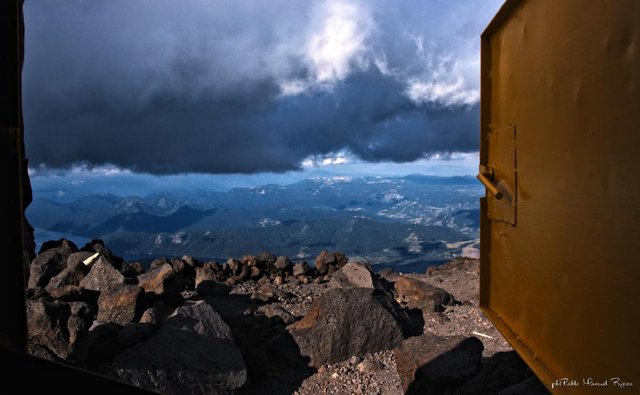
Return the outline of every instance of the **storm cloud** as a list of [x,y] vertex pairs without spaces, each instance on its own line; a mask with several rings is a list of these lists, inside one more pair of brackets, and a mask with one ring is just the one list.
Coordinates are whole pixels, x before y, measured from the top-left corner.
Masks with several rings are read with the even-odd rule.
[[501,1],[361,1],[333,0],[309,2],[288,0],[250,1],[133,1],[127,0],[54,2],[29,0],[25,3],[26,53],[23,77],[26,141],[31,164],[65,168],[79,162],[91,165],[111,164],[136,171],[156,173],[226,173],[281,172],[299,168],[306,158],[344,152],[366,161],[408,162],[445,152],[472,152],[478,150],[479,98],[479,34],[499,6]]

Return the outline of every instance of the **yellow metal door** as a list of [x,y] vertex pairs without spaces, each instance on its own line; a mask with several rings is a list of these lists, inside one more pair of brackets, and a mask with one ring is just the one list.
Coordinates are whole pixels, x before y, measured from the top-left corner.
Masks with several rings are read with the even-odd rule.
[[640,392],[640,251],[640,132],[640,0],[526,0],[508,1],[482,36],[481,179],[487,187],[487,196],[481,200],[481,307],[547,386],[560,393],[619,393],[626,384],[626,393]]

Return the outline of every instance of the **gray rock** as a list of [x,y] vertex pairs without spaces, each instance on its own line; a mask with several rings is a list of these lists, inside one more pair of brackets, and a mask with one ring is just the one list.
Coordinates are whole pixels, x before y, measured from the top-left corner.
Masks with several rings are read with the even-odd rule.
[[137,277],[138,279],[138,285],[143,288],[147,296],[154,300],[162,300],[168,304],[176,306],[181,304],[183,300],[175,280],[175,273],[171,265],[165,263],[160,266]]
[[30,350],[35,347],[41,347],[48,350],[61,359],[67,359],[69,355],[69,338],[66,328],[68,320],[70,316],[70,309],[68,304],[56,301],[52,302],[43,298],[35,300],[27,300],[26,303],[28,322],[28,345]]
[[322,251],[318,256],[315,261],[315,266],[318,273],[322,274],[326,274],[329,270],[329,266],[335,264],[335,258],[332,254],[327,251]]
[[332,288],[378,288],[378,282],[372,269],[368,264],[360,262],[348,262],[339,270],[334,273],[328,285]]
[[211,269],[207,267],[196,268],[195,288],[197,292],[201,294],[208,295],[225,295],[229,293],[229,287],[222,283],[217,280],[216,272]]
[[257,255],[254,258],[255,265],[262,269],[266,269],[276,261],[277,257],[267,252],[262,252]]
[[444,337],[427,334],[404,340],[400,346],[394,350],[396,361],[396,367],[406,394],[439,393],[448,393],[452,392],[468,379],[478,372],[484,347],[481,341],[474,337],[466,338],[462,336],[452,336]]
[[[67,267],[75,265],[76,263],[83,262],[87,259],[95,254],[96,253],[84,251],[77,251],[79,252],[72,253],[68,258],[66,262],[67,266]],[[88,265],[86,269],[89,269]]]
[[185,290],[194,290],[195,268],[191,265],[187,264],[184,260],[175,258],[172,262],[172,267],[175,274],[175,280],[178,290],[182,291]]
[[274,264],[275,268],[280,271],[285,271],[291,267],[291,262],[288,257],[284,256],[278,256]]
[[93,239],[84,245],[80,250],[95,253],[99,253],[101,257],[105,258],[107,262],[111,263],[116,269],[121,271],[123,268],[124,260],[121,258],[112,254],[110,250],[106,248],[103,241],[98,239]]
[[165,394],[212,394],[229,393],[245,384],[247,377],[245,364],[231,334],[231,330],[211,306],[202,301],[192,305],[177,308],[173,314],[165,320],[156,333],[149,339],[126,349],[109,363],[102,368],[101,372],[137,386]]
[[401,276],[395,281],[394,286],[399,298],[411,308],[419,308],[426,311],[444,311],[444,306],[453,305],[455,301],[453,296],[441,288],[435,287],[423,281],[409,277]]
[[382,371],[385,367],[385,365],[380,362],[367,358],[358,364],[357,363],[357,368],[359,372],[364,373],[368,373],[370,374]]
[[98,311],[97,318],[99,321],[115,323],[120,325],[124,325],[136,321],[144,310],[144,293],[141,287],[134,285],[124,285],[117,288],[108,288],[102,291],[98,299]]
[[399,273],[390,268],[384,268],[380,270],[376,273],[380,276],[379,277],[389,282],[394,282],[400,277]]
[[74,353],[76,345],[90,326],[92,313],[88,305],[82,302],[69,303],[58,301],[49,302],[44,298],[34,300],[27,300],[28,334],[28,350],[45,349],[60,359],[74,359]]
[[172,265],[171,264],[171,262],[164,257],[160,257],[155,259],[150,263],[149,270],[153,270],[158,268],[166,264]]
[[45,241],[42,245],[38,253],[38,255],[48,250],[52,249],[56,249],[62,247],[70,250],[74,252],[79,251],[75,243],[67,239],[61,238],[63,239]]
[[46,249],[33,260],[30,266],[30,273],[28,283],[28,288],[42,287],[46,287],[51,279],[53,277],[62,271],[66,266],[66,261],[76,250],[74,249],[75,245],[64,243],[57,247]]
[[45,288],[53,297],[52,290],[53,289],[71,285],[72,286],[79,286],[89,269],[80,261],[75,259],[72,263],[70,257],[68,260],[67,267],[51,279]]
[[160,323],[162,319],[162,314],[160,309],[156,307],[152,307],[147,309],[143,312],[143,313],[139,321],[141,323],[156,325]]
[[303,261],[304,262],[299,262],[294,265],[293,270],[293,275],[297,277],[298,276],[306,275],[309,270],[309,266],[308,266],[307,262]]
[[125,278],[109,261],[100,255],[92,264],[89,273],[84,277],[80,283],[81,287],[89,290],[98,291],[119,286],[125,284]]
[[362,355],[396,347],[403,341],[403,326],[408,321],[408,317],[395,301],[387,294],[380,291],[363,288],[352,288],[348,289],[329,289],[313,302],[306,316],[299,321],[286,328],[298,345],[302,355],[310,358],[310,365],[315,367],[344,360],[354,355]]

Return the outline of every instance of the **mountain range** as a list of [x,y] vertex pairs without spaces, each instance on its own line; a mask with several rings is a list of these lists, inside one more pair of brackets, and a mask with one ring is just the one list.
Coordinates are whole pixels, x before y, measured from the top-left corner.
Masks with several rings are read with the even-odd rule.
[[406,265],[423,266],[442,261],[476,248],[479,231],[479,213],[478,200],[484,189],[471,177],[441,177],[414,174],[404,177],[350,177],[346,176],[318,177],[287,185],[267,185],[216,192],[194,189],[173,190],[144,196],[88,195],[74,201],[62,203],[49,199],[36,197],[26,213],[36,231],[37,242],[61,235],[82,243],[83,239],[98,238],[105,240],[114,252],[131,259],[188,254],[199,257],[222,259],[265,251],[310,260],[322,250],[339,250],[349,255],[387,266]]

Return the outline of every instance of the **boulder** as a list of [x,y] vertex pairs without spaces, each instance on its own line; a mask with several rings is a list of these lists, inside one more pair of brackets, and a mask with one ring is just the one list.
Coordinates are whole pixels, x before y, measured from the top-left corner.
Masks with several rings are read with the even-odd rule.
[[394,270],[390,268],[383,268],[377,272],[378,276],[382,279],[386,280],[387,282],[392,283],[396,281],[400,276],[400,274]]
[[211,269],[212,270],[216,272],[218,272],[222,270],[222,268],[220,264],[215,261],[210,261],[203,264],[202,267]]
[[52,298],[61,300],[66,301],[83,301],[95,307],[99,293],[94,291],[87,290],[79,286],[73,285],[65,285],[58,287],[49,289],[49,294]]
[[238,275],[240,271],[242,266],[241,262],[232,258],[229,258],[226,263],[226,272],[227,270],[233,275]]
[[108,288],[102,291],[98,299],[98,309],[97,320],[105,322],[115,323],[121,325],[125,325],[129,323],[137,321],[144,310],[144,292],[141,287],[134,285],[123,285],[116,288]]
[[291,262],[289,258],[285,256],[278,256],[275,262],[274,263],[275,268],[278,270],[283,272],[287,270],[291,267]]
[[160,309],[156,307],[153,307],[146,309],[143,313],[139,321],[140,323],[144,323],[148,324],[157,325],[161,322],[162,318],[162,314],[161,309]]
[[225,295],[229,293],[229,287],[222,283],[217,280],[216,272],[208,267],[204,267],[196,268],[195,287],[196,291],[201,294],[208,295]]
[[183,261],[183,262],[195,269],[197,267],[201,266],[201,263],[196,259],[191,256],[185,255],[180,259]]
[[72,266],[79,262],[85,263],[85,266],[90,267],[90,265],[86,263],[88,262],[86,261],[92,262],[89,258],[95,256],[96,258],[100,256],[95,253],[84,251],[79,251],[74,253],[73,253],[68,257],[67,262],[67,266]]
[[248,280],[250,276],[251,272],[251,271],[250,267],[246,265],[242,265],[240,271],[235,277],[238,282],[242,282]]
[[261,277],[262,273],[262,271],[256,266],[249,266],[250,268],[250,278],[254,280],[255,280]]
[[134,263],[125,263],[123,271],[123,275],[127,278],[134,278],[141,274],[143,274],[145,271],[141,263],[137,262],[132,262]]
[[117,270],[105,257],[99,256],[92,264],[88,274],[84,277],[80,283],[81,287],[89,290],[98,291],[102,291],[103,289],[117,287],[125,283],[125,276]]
[[309,270],[309,267],[306,261],[296,263],[293,267],[293,276],[299,277],[298,276],[306,275]]
[[84,339],[92,323],[94,314],[93,309],[87,303],[80,301],[76,301],[72,302],[69,302],[70,312],[71,314],[67,322],[67,330],[69,335],[70,353],[74,355],[76,346]]
[[172,265],[171,264],[171,263],[168,259],[164,257],[160,257],[155,259],[150,263],[149,270],[153,270],[158,268],[166,264]]
[[58,301],[49,301],[44,298],[35,300],[27,299],[26,304],[28,320],[27,324],[28,350],[44,350],[60,359],[73,359],[73,354],[78,341],[82,339],[83,333],[87,331],[91,323],[91,310],[88,305],[82,302],[69,303]]
[[98,239],[94,239],[82,246],[81,251],[85,251],[94,253],[98,253],[114,266],[116,269],[121,270],[123,269],[124,260],[119,257],[114,255],[110,250],[106,248],[103,241]]
[[262,252],[257,255],[254,258],[255,265],[262,269],[266,269],[276,261],[277,257],[267,252]]
[[348,262],[340,269],[334,273],[328,285],[332,288],[378,288],[378,281],[369,264],[358,262]]
[[70,310],[68,304],[57,302],[51,302],[43,298],[35,300],[27,299],[26,304],[26,312],[28,319],[28,345],[29,351],[36,347],[41,347],[49,351],[61,359],[66,359],[69,355],[69,349],[68,336],[66,332],[66,324],[70,315]]
[[420,336],[412,337],[403,341],[393,352],[396,359],[396,366],[405,394],[442,393],[454,393],[455,389],[479,371],[484,346],[481,341],[474,337],[466,338],[462,336],[450,336],[444,337],[427,334]]
[[441,288],[435,287],[423,281],[409,277],[401,276],[395,281],[394,286],[399,299],[412,308],[418,308],[429,311],[444,311],[444,306],[451,305],[455,303],[453,296]]
[[247,372],[243,358],[233,339],[230,328],[214,310],[211,306],[203,302],[198,302],[194,304],[177,308],[173,314],[165,320],[156,333],[146,341],[138,343],[126,349],[109,363],[103,366],[101,372],[137,386],[165,394],[209,394],[228,393],[243,386],[247,379]]
[[72,263],[70,257],[67,263],[67,267],[53,277],[51,279],[45,288],[49,293],[50,295],[54,296],[52,290],[55,289],[66,286],[78,286],[89,270],[81,260],[74,259]]
[[310,366],[316,367],[345,360],[354,355],[362,355],[396,347],[403,341],[403,327],[409,319],[397,303],[386,293],[376,290],[364,288],[352,288],[348,289],[329,289],[313,302],[306,316],[299,321],[286,328],[298,345],[302,355],[310,358]]
[[38,255],[39,255],[50,249],[56,249],[61,247],[69,250],[75,252],[79,251],[75,243],[67,239],[62,239],[45,241],[41,246]]
[[30,268],[30,273],[28,283],[28,288],[42,287],[46,287],[51,279],[63,270],[66,266],[66,262],[70,255],[76,252],[75,245],[68,241],[63,239],[61,243],[58,247],[52,247],[45,250],[32,261]]
[[316,259],[315,264],[316,270],[321,274],[325,274],[330,273],[336,270],[341,268],[348,262],[348,258],[343,254],[339,252],[330,253],[327,251],[322,251]]
[[176,306],[181,304],[183,300],[175,281],[175,273],[170,264],[164,264],[139,276],[138,277],[138,285],[143,288],[147,296],[152,300],[162,300],[168,304]]
[[176,273],[175,277],[176,285],[180,291],[187,290],[194,290],[195,288],[194,282],[196,273],[194,266],[188,264],[184,260],[180,259],[174,259],[172,262],[172,267],[175,273]]

